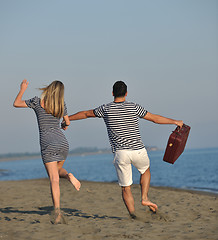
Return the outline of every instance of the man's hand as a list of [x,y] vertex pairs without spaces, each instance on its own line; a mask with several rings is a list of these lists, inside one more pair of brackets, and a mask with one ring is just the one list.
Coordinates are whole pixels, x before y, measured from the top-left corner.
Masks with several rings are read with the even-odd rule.
[[176,125],[180,127],[181,129],[183,125],[183,121],[181,120],[177,120],[176,123]]

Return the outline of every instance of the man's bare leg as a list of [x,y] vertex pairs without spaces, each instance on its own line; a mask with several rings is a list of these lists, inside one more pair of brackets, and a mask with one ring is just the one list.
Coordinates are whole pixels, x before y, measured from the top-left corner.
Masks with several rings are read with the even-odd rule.
[[148,193],[150,185],[150,180],[151,176],[150,172],[150,168],[148,168],[145,173],[141,175],[140,181],[141,189],[141,202],[143,206],[147,206],[149,207],[151,211],[156,212],[157,208],[158,208],[156,204],[151,202],[148,198]]
[[130,215],[130,216],[134,218],[135,216],[135,214],[134,199],[132,195],[131,188],[131,186],[124,186],[126,187],[122,187],[122,197],[125,204]]
[[63,167],[63,165],[65,161],[64,159],[63,161],[59,161],[58,164],[58,169],[59,175],[61,178],[65,178],[74,186],[77,191],[79,191],[81,186],[81,183],[76,179],[72,173],[68,173]]

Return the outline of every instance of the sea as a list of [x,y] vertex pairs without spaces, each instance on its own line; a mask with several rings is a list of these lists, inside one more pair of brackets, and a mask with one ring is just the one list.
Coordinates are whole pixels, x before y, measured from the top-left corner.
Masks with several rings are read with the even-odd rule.
[[[148,154],[150,159],[151,181],[151,186],[159,186],[200,191],[209,192],[218,194],[218,148],[208,148],[204,149],[186,149],[173,165],[163,161],[164,151],[159,150],[157,151],[149,151]],[[80,180],[99,182],[117,182],[117,178],[115,169],[113,165],[113,154],[108,153],[106,154],[78,155],[70,156],[69,155],[64,165],[68,172],[71,172]],[[0,181],[33,179],[46,178],[47,176],[42,160],[39,158],[37,159],[14,160],[12,161],[0,162]],[[133,166],[133,182],[137,185],[139,183],[140,175],[137,170]]]

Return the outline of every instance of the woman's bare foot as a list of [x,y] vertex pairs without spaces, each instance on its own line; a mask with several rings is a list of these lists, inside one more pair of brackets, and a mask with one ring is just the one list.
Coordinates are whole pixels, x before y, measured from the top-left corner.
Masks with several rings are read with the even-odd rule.
[[69,176],[69,180],[73,186],[74,186],[77,191],[79,191],[81,186],[81,183],[76,179],[72,173],[69,173],[68,176]]
[[60,213],[56,215],[55,218],[54,224],[61,224],[62,220],[61,222],[62,218],[62,217],[61,213]]
[[66,222],[62,213],[61,212],[60,208],[55,208],[51,215],[51,223],[54,224],[66,224]]
[[141,202],[143,206],[148,206],[152,212],[156,213],[156,212],[158,208],[156,204],[151,202],[152,201],[147,200],[143,200],[142,198],[142,202]]

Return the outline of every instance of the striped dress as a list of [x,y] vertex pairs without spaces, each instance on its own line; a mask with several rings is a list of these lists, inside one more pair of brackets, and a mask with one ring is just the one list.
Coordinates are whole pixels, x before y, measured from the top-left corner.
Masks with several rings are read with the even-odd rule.
[[[68,154],[69,149],[69,145],[67,140],[60,127],[60,119],[46,112],[44,108],[42,108],[40,102],[40,97],[39,99],[37,96],[33,98],[25,101],[28,107],[33,109],[36,115],[39,129],[40,143],[41,154],[43,162],[46,163],[56,161],[61,161],[66,159]],[[68,115],[67,114],[67,109],[65,104],[64,106],[64,116]]]
[[133,150],[139,150],[145,147],[141,138],[139,128],[139,118],[143,118],[148,112],[143,107],[138,104],[126,101],[123,102],[112,102],[108,104],[99,106],[98,108],[94,109],[94,113],[96,117],[103,118],[106,125],[109,139],[113,154],[117,150],[122,150],[126,149]]

